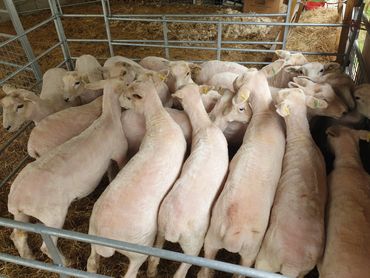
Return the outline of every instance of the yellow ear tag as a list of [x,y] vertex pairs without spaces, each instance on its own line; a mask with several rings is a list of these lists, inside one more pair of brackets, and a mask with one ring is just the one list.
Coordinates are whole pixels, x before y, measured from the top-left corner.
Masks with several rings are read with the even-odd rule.
[[289,106],[284,105],[283,108],[283,110],[284,114],[288,116],[289,114],[290,116],[290,111],[288,107]]
[[159,75],[159,76],[162,81],[164,81],[165,80],[167,76],[162,74]]
[[207,94],[209,91],[209,87],[205,86],[201,86],[203,87],[200,87],[202,95],[203,94]]
[[243,93],[239,96],[243,99],[244,103],[245,102],[248,100],[248,96],[247,98]]

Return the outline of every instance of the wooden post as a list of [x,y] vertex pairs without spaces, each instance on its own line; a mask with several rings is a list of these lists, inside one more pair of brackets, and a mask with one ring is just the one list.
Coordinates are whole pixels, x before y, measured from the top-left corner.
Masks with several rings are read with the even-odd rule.
[[[349,31],[349,27],[342,27],[339,43],[338,50],[338,54],[342,54],[341,55],[345,54],[346,46],[348,38]],[[348,0],[345,9],[345,13],[343,19],[343,24],[347,24],[347,25],[351,24],[352,15],[353,7],[355,6],[356,0]],[[338,64],[343,62],[343,56],[339,56],[338,55],[337,60]]]

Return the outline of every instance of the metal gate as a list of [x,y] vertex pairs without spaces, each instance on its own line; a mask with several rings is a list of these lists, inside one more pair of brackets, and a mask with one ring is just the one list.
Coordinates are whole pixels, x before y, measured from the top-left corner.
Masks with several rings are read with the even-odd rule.
[[[163,49],[165,58],[172,59],[169,49],[189,49],[214,51],[215,59],[222,59],[222,51],[234,51],[256,53],[274,53],[274,47],[285,49],[289,28],[296,26],[325,27],[333,27],[338,28],[350,26],[344,24],[290,23],[292,0],[289,0],[286,12],[273,14],[170,14],[164,15],[150,14],[112,14],[109,0],[100,0],[103,14],[64,14],[63,9],[58,0],[49,0],[51,16],[26,30],[24,30],[13,1],[9,0],[4,0],[6,10],[0,10],[9,14],[15,30],[16,35],[0,33],[0,79],[0,84],[9,83],[25,88],[37,91],[42,79],[42,73],[46,69],[41,69],[38,61],[50,55],[61,55],[61,60],[53,67],[65,67],[69,70],[73,69],[73,60],[77,57],[71,57],[68,43],[106,43],[109,49],[107,57],[115,55],[115,46],[127,46],[159,48]],[[0,218],[0,226],[19,229],[40,234],[52,253],[54,264],[48,264],[43,262],[25,259],[0,252],[0,260],[57,273],[62,277],[69,275],[77,277],[107,277],[102,275],[93,274],[63,266],[57,249],[51,240],[50,236],[57,236],[63,238],[112,247],[118,249],[156,256],[170,260],[188,263],[195,265],[207,267],[226,272],[244,275],[251,277],[271,278],[284,276],[265,272],[228,263],[191,256],[180,253],[112,240],[65,230],[49,228],[39,224],[20,223],[6,218]],[[159,40],[138,39],[134,40],[122,40],[113,38],[110,29],[111,22],[153,22],[162,24],[163,38]],[[81,17],[98,18],[104,19],[106,35],[106,39],[85,39],[67,38],[63,30],[62,18],[83,18]],[[222,35],[224,29],[231,25],[254,26],[276,26],[281,28],[282,40],[264,41],[239,41],[225,40]],[[216,39],[211,41],[193,40],[174,40],[169,38],[168,31],[168,26],[173,23],[182,24],[207,24],[216,26]],[[355,42],[358,26],[353,25],[345,53],[303,52],[308,55],[325,55],[342,57],[344,61],[352,61],[349,70],[357,73],[355,79],[359,81],[366,81],[366,74],[361,64],[361,55]],[[47,49],[35,54],[28,40],[27,35],[35,30],[39,30],[48,24],[54,24],[57,35],[58,41]],[[3,173],[1,173],[0,189],[30,160],[26,154]],[[19,136],[23,134],[32,124],[28,123],[13,135],[9,136],[0,147],[0,156],[8,156],[7,151]],[[261,17],[272,18],[283,18],[279,21],[261,22],[256,19]],[[259,49],[246,47],[261,44],[271,46],[271,49]],[[361,19],[363,6],[362,5],[352,19]],[[243,61],[244,64],[264,65],[270,62],[261,62]],[[249,21],[236,20],[243,17],[248,17]],[[210,20],[201,20],[205,17],[210,17]],[[136,60],[140,57],[128,57]],[[98,1],[88,1],[87,4]]]

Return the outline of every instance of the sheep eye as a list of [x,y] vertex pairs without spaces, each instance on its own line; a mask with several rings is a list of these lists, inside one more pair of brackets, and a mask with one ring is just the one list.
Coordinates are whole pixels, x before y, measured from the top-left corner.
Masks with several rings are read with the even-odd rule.
[[80,81],[76,82],[75,81],[75,86],[76,86],[80,85]]
[[186,76],[189,76],[190,74],[190,72],[187,72]]
[[17,110],[23,108],[24,106],[25,105],[21,104],[17,106]]
[[239,111],[241,112],[245,111],[245,108],[243,107],[239,107]]
[[356,100],[360,100],[361,98],[357,96],[355,98]]
[[321,68],[320,73],[324,72],[324,69],[322,69]]

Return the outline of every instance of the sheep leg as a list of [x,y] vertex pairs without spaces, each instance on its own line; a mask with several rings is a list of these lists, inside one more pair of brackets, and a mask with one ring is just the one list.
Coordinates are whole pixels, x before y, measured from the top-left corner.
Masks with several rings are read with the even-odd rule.
[[99,269],[100,259],[100,255],[97,253],[95,248],[94,245],[91,245],[91,253],[88,259],[87,266],[87,271],[93,273],[97,273],[98,269]]
[[[248,250],[244,250],[247,252],[243,253],[243,249],[240,253],[241,256],[240,265],[247,267],[251,267],[254,264],[256,255],[253,255],[257,252],[248,252]],[[234,273],[233,278],[242,278],[246,276],[235,274]]]
[[[160,258],[158,257],[150,256],[148,262],[147,277],[151,278],[157,276],[157,269],[159,264]],[[163,234],[159,233],[158,233],[154,247],[159,248],[163,248],[163,246],[165,242],[165,238]]]
[[[46,221],[42,221],[46,226],[59,229],[62,229],[64,224],[66,213],[66,211],[64,215],[64,216],[59,218],[55,217],[53,219],[49,219]],[[52,236],[51,238],[53,243],[58,250],[60,254],[62,262],[64,266],[69,266],[70,264],[71,263],[67,260],[66,259],[63,254],[57,246],[58,237]],[[40,250],[51,259],[53,259],[53,258],[49,252],[49,251],[44,241],[40,249]]]
[[[208,231],[207,235],[205,239],[204,248],[204,257],[208,259],[215,259],[217,253],[220,248],[214,244],[219,241],[216,237],[212,236],[211,235],[212,232]],[[200,278],[210,278],[214,276],[214,270],[208,268],[202,267],[200,271],[198,272],[197,277]]]
[[[18,229],[14,229],[10,236],[10,237],[19,253],[22,258],[31,259],[35,259],[34,255],[33,255],[31,250],[28,245],[27,240],[28,235],[27,232]],[[17,213],[19,214],[14,214],[14,220],[24,222],[26,223],[29,222],[29,216],[26,215],[22,213]]]
[[[192,237],[194,238],[183,238],[185,239],[180,238],[180,245],[185,254],[190,255],[196,256],[199,254],[203,244],[204,235],[203,235],[198,238]],[[191,266],[191,264],[183,263],[181,263],[180,267],[179,267],[174,276],[174,278],[185,278],[188,271]]]
[[136,278],[138,273],[138,271],[142,264],[144,263],[148,256],[146,255],[136,254],[130,253],[129,258],[130,261],[128,269],[124,277],[125,278]]

